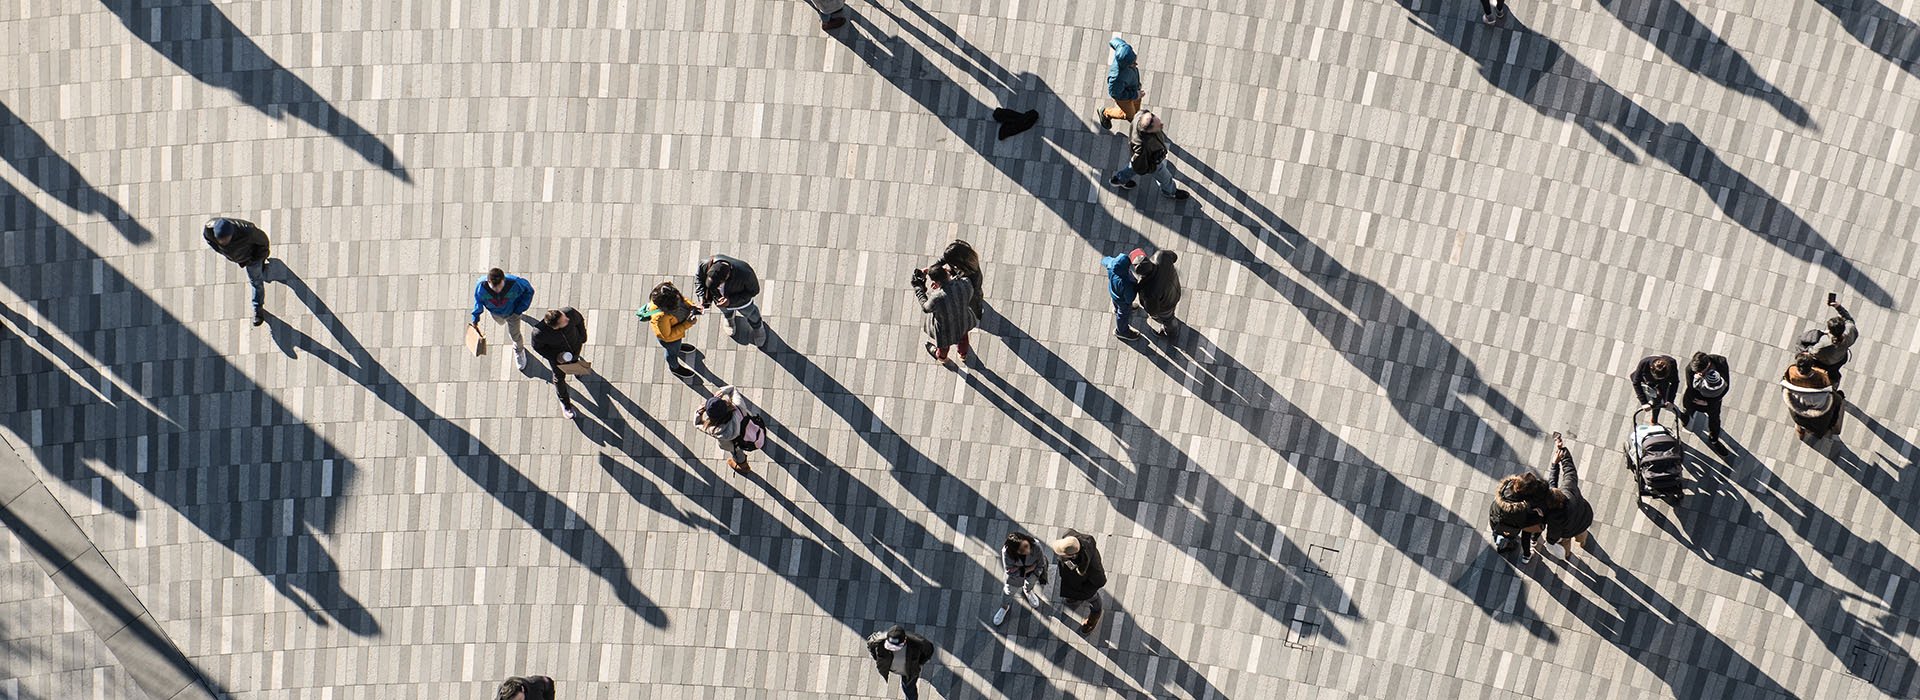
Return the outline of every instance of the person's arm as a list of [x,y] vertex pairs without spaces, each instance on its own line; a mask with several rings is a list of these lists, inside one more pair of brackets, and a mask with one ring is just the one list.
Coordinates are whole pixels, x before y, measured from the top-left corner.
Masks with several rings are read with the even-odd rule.
[[524,292],[516,299],[509,312],[509,316],[511,316],[523,314],[530,309],[533,301],[535,291],[531,285],[523,279],[519,285]]
[[1024,588],[1027,577],[1023,570],[1023,562],[1015,562],[1003,550],[1001,558],[1005,575],[1003,586],[1004,593],[1009,596],[1014,595],[1017,590]]
[[1106,585],[1107,581],[1103,563],[1096,549],[1091,558],[1088,575],[1089,583],[1095,588],[1102,588]]
[[477,325],[483,310],[482,291],[483,282],[476,284],[474,292],[474,304],[471,313],[470,325]]
[[[735,274],[740,283],[740,289],[728,296],[737,305],[743,305],[755,299],[761,291],[761,287],[757,272],[743,265],[736,268]],[[738,277],[743,270],[747,273],[744,278]]]
[[696,268],[694,289],[696,299],[703,308],[711,306],[706,279],[706,273],[709,263],[703,260]]

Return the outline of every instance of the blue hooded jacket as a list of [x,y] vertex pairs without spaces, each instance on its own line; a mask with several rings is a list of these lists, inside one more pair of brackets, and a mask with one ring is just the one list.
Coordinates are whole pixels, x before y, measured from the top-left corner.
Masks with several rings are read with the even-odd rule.
[[1102,258],[1100,262],[1109,275],[1109,294],[1117,308],[1132,305],[1137,297],[1137,281],[1131,269],[1132,260],[1129,252]]
[[505,276],[506,288],[503,294],[497,296],[487,287],[485,277],[476,283],[474,292],[475,302],[472,312],[472,322],[477,323],[483,311],[499,316],[511,316],[525,313],[531,306],[534,295],[534,290],[530,283],[523,278],[509,274]]
[[1139,99],[1141,87],[1140,75],[1136,64],[1137,56],[1133,48],[1123,39],[1116,37],[1109,42],[1113,50],[1107,81],[1108,95],[1117,100],[1128,100]]

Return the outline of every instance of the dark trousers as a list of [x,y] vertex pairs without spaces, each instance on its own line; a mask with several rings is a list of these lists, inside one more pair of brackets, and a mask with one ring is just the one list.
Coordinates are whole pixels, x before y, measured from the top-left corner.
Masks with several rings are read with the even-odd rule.
[[1691,423],[1695,414],[1704,414],[1707,418],[1707,435],[1709,439],[1717,441],[1721,435],[1721,425],[1720,421],[1721,405],[1721,400],[1714,400],[1697,403],[1689,399],[1683,401],[1680,418],[1683,423]]
[[1062,598],[1068,607],[1072,607],[1084,604],[1088,606],[1088,615],[1090,616],[1101,613],[1103,609],[1102,601],[1102,597],[1097,591],[1091,598],[1083,600],[1070,599]]
[[1506,4],[1504,0],[1480,0],[1480,4],[1482,5],[1484,14],[1490,15],[1494,15],[1497,10],[1503,11]]
[[556,366],[555,364],[552,368],[554,378],[553,383],[555,387],[558,398],[562,406],[568,408],[572,407],[571,395],[567,380],[567,375]]
[[908,700],[918,700],[918,691],[917,686],[919,678],[915,677],[909,677],[904,675],[900,678],[905,699]]

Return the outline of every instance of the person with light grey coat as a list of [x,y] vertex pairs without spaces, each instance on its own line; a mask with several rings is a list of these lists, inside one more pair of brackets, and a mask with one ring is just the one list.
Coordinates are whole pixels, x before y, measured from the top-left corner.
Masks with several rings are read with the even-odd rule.
[[1037,608],[1041,605],[1041,596],[1033,589],[1045,586],[1048,581],[1048,561],[1043,549],[1034,537],[1025,533],[1014,532],[1008,534],[1001,551],[1001,561],[1005,576],[1003,591],[1009,598],[993,615],[992,624],[997,626],[1003,623],[1016,598],[1023,595],[1030,605]]
[[958,346],[958,359],[964,363],[969,359],[971,350],[968,335],[979,324],[972,308],[973,290],[970,282],[963,278],[957,278],[944,266],[935,266],[931,271],[915,270],[912,281],[915,294],[926,316],[923,327],[929,339],[924,346],[926,351],[935,361],[945,363],[948,359],[948,347]]

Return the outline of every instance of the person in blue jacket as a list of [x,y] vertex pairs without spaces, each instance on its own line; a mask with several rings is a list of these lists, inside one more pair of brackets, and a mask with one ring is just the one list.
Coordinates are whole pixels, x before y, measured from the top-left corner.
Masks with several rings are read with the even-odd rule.
[[1114,305],[1116,326],[1115,335],[1119,339],[1130,341],[1141,339],[1141,334],[1130,326],[1130,315],[1138,295],[1138,282],[1132,270],[1133,263],[1145,257],[1144,251],[1137,248],[1129,252],[1102,258],[1100,262],[1109,275],[1109,295]]
[[520,277],[506,274],[502,269],[497,267],[489,270],[486,276],[477,283],[474,290],[474,305],[471,313],[470,326],[479,331],[478,323],[484,310],[497,325],[505,325],[515,347],[515,359],[517,367],[524,369],[527,362],[527,355],[520,326],[521,315],[530,309],[534,296],[534,289],[528,281]]
[[1101,109],[1099,117],[1102,129],[1111,129],[1111,121],[1117,119],[1130,121],[1140,109],[1146,93],[1142,85],[1138,68],[1136,51],[1117,34],[1109,41],[1112,52],[1107,80],[1107,89],[1116,106]]

